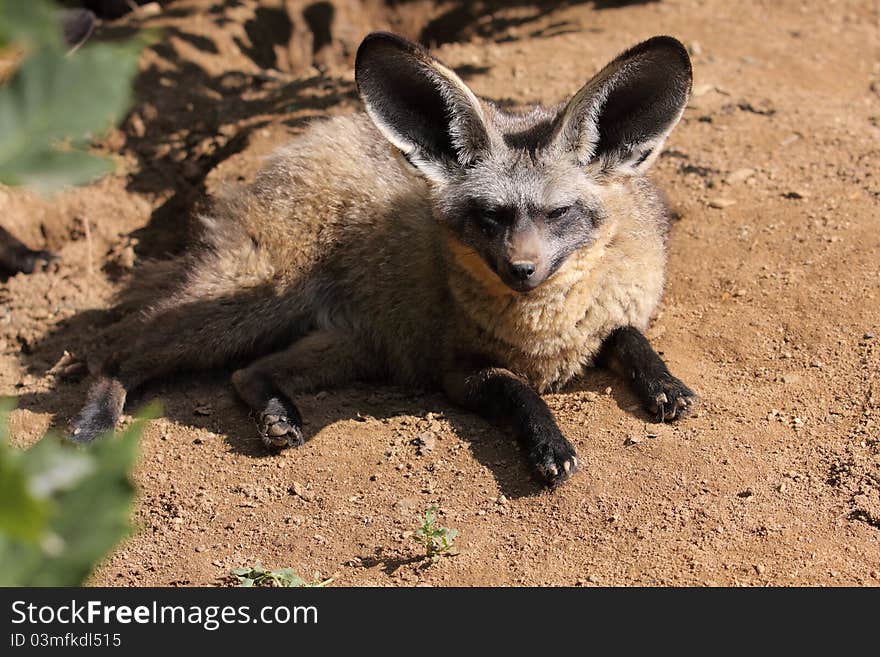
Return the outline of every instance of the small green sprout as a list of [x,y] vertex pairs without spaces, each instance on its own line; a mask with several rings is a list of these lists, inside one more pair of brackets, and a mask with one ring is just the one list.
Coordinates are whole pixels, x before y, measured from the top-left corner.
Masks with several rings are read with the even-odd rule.
[[237,578],[241,587],[326,587],[336,578],[332,577],[327,579],[310,582],[306,581],[290,568],[275,570],[266,570],[258,560],[254,566],[236,568],[229,572]]
[[458,554],[458,550],[451,545],[459,531],[443,527],[436,524],[437,506],[433,505],[425,513],[423,524],[415,532],[413,538],[425,548],[426,556],[434,564],[443,556],[453,556]]

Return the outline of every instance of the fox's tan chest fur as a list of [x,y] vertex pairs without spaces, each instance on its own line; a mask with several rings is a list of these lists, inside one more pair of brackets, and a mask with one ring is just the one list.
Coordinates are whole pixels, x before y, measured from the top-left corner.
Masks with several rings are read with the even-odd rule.
[[573,254],[557,273],[543,285],[525,296],[507,289],[481,261],[474,258],[451,241],[450,289],[456,308],[455,341],[496,361],[500,365],[526,378],[540,391],[564,385],[591,364],[605,337],[615,328],[628,325],[642,329],[646,328],[662,295],[666,255],[662,231],[652,222],[626,218],[621,225],[607,224],[596,242]]

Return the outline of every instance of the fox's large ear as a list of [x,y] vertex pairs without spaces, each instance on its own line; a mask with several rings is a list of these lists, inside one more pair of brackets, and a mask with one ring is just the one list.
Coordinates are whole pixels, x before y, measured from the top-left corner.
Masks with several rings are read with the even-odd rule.
[[393,34],[377,32],[367,36],[358,49],[355,67],[357,87],[369,115],[377,127],[392,144],[401,150],[410,162],[429,178],[438,182],[448,180],[455,170],[472,164],[490,145],[482,106],[474,94],[455,73],[430,56],[419,46]]
[[692,68],[686,48],[673,37],[658,36],[636,45],[619,56],[604,68],[573,97],[561,115],[555,143],[557,147],[573,152],[581,165],[595,164],[605,171],[632,175],[642,173],[652,164],[668,135],[678,122],[689,99],[692,81]]

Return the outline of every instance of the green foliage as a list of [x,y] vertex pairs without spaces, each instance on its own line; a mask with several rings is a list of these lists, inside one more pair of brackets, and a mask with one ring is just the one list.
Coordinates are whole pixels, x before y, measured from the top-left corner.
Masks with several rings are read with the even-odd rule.
[[431,506],[425,513],[423,524],[415,532],[413,538],[425,548],[427,558],[436,563],[443,556],[455,556],[459,551],[451,545],[458,534],[458,530],[445,528],[436,524],[436,515],[438,510],[437,506]]
[[128,533],[130,508],[135,492],[128,475],[136,459],[138,442],[144,420],[138,420],[118,438],[99,439],[87,448],[76,448],[50,434],[26,451],[9,446],[7,421],[9,404],[0,407],[0,565],[0,586],[79,586],[109,550]]
[[70,56],[66,56],[56,14],[44,0],[0,0],[0,47],[14,45],[23,48],[26,55],[11,81],[0,89],[0,182],[12,185],[28,185],[43,193],[51,193],[67,185],[87,183],[112,170],[112,160],[91,155],[84,150],[91,138],[120,120],[129,107],[131,81],[137,70],[137,59],[144,42],[136,40],[123,44],[89,44]]
[[56,49],[62,49],[61,32],[56,23],[56,10],[50,3],[43,0],[0,0],[0,49],[23,42],[26,47],[48,47]]
[[281,569],[272,571],[265,569],[258,560],[253,567],[242,567],[234,569],[229,573],[238,578],[240,587],[325,587],[333,581],[333,577],[320,581],[307,582],[290,568]]

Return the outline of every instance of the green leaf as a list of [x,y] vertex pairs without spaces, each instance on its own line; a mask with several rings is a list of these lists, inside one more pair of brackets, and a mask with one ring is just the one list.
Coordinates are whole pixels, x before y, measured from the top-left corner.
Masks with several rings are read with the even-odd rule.
[[[5,491],[6,480],[24,482],[28,494],[42,504],[42,512],[30,514],[32,535],[36,534],[36,540],[24,540],[19,532],[11,531],[5,523],[0,528],[0,586],[79,586],[97,563],[130,529],[129,515],[135,489],[127,476],[137,457],[137,445],[143,422],[138,420],[118,438],[104,437],[87,448],[77,449],[54,436],[44,437],[37,445],[26,451],[18,450],[0,441],[0,461],[5,467],[1,480]],[[14,516],[19,499],[3,495],[0,499],[0,517]]]
[[25,60],[10,84],[0,89],[0,181],[9,184],[26,183],[42,190],[56,190],[60,185],[87,182],[107,171],[110,166],[99,164],[96,158],[80,153],[58,151],[57,143],[66,140],[81,141],[84,136],[102,132],[122,117],[130,102],[130,81],[136,71],[138,53],[142,45],[138,43],[122,45],[97,44],[83,48],[70,58],[49,50],[42,50]]
[[295,574],[285,579],[286,586],[291,587],[304,587],[309,584],[301,577]]
[[29,153],[24,155],[14,162],[0,163],[0,180],[7,184],[28,186],[45,195],[53,193],[67,186],[84,184],[94,181],[113,170],[113,160],[98,157],[79,151],[60,151],[44,150]]
[[50,509],[46,502],[37,498],[29,488],[27,478],[21,466],[21,459],[16,450],[8,445],[8,429],[6,420],[10,404],[4,403],[0,410],[0,538],[4,535],[21,540],[31,542],[38,541],[48,520]]
[[32,447],[27,454],[27,458],[23,463],[28,479],[28,486],[34,497],[47,498],[61,491],[72,488],[85,477],[93,473],[95,465],[93,458],[87,454],[66,449],[58,449],[53,440],[44,439]]
[[60,23],[57,18],[57,10],[45,0],[0,0],[0,47],[4,47],[16,42],[27,42],[35,46],[51,47],[59,50],[63,48]]
[[275,570],[266,570],[259,561],[252,567],[241,567],[233,569],[229,572],[239,578],[239,585],[244,587],[263,586],[296,587],[324,587],[333,581],[333,577],[323,581],[309,582],[305,580],[290,568]]

